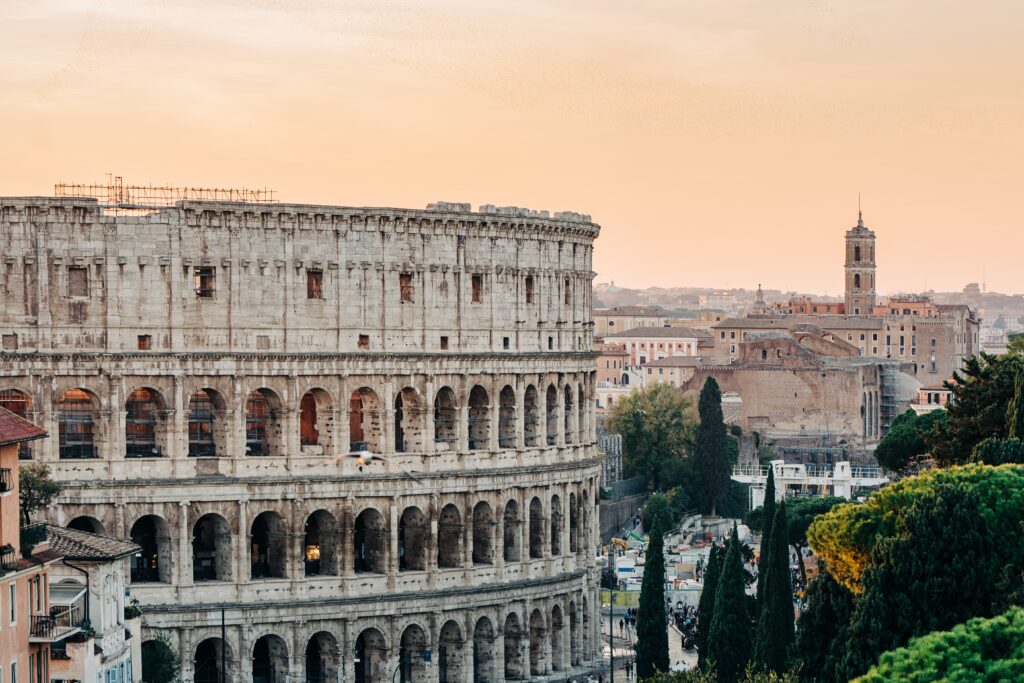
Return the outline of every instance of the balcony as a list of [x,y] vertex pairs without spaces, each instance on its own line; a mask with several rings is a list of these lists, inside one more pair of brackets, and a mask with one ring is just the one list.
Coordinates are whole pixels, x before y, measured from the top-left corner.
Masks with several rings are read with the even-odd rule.
[[14,546],[9,545],[0,546],[0,577],[5,573],[15,571],[18,565],[18,556]]
[[53,607],[49,615],[32,615],[30,627],[29,638],[29,643],[53,643],[81,631],[81,619],[79,606],[75,605],[66,607]]
[[0,468],[0,493],[5,493],[13,490],[14,485],[11,470],[10,468]]

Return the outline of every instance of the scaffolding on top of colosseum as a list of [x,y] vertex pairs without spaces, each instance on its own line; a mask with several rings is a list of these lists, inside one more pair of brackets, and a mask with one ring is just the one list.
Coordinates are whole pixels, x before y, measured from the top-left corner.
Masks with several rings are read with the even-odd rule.
[[144,185],[124,185],[123,177],[107,174],[107,183],[97,184],[56,183],[54,187],[55,197],[73,197],[94,198],[100,203],[113,208],[143,208],[173,206],[177,201],[213,201],[255,203],[272,203],[277,201],[274,197],[276,191],[268,189],[183,187]]

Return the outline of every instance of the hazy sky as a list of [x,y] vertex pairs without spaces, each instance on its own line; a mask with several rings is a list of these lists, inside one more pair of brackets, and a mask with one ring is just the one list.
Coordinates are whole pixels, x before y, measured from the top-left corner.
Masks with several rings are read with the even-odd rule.
[[1024,292],[1024,171],[1024,4],[1018,0],[819,0],[619,0],[380,0],[0,0],[0,194],[51,194],[54,181],[99,182],[109,170],[135,183],[272,187],[284,201],[421,207],[433,199],[588,212],[604,227],[594,256],[598,279],[628,286],[698,285],[841,291],[843,231],[856,221],[857,192],[863,192],[866,223],[878,232],[879,291],[955,289],[985,276],[989,290]]

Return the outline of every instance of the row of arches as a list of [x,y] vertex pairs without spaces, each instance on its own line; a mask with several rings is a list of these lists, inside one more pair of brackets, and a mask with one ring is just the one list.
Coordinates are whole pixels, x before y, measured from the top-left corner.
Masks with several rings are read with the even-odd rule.
[[[494,565],[499,558],[506,563],[588,553],[591,512],[587,509],[588,495],[584,489],[579,496],[571,490],[565,499],[559,494],[530,497],[523,511],[518,500],[509,498],[499,510],[482,499],[464,510],[454,503],[439,504],[436,512],[410,504],[400,510],[395,543],[391,542],[392,527],[388,516],[373,506],[352,513],[351,522],[341,521],[330,511],[319,508],[306,517],[301,529],[290,529],[284,517],[275,510],[263,510],[252,518],[243,547],[247,549],[248,576],[244,575],[246,562],[234,563],[235,543],[231,525],[223,515],[210,511],[195,520],[190,529],[191,577],[194,582],[275,579],[344,575],[350,573],[381,574]],[[134,583],[175,583],[174,558],[177,543],[165,518],[149,513],[133,522],[129,536],[141,549],[134,557],[130,577]],[[68,527],[106,535],[104,525],[95,517],[79,516],[69,522]],[[233,576],[235,565],[244,576]],[[302,539],[297,547],[293,539]]]
[[[238,658],[229,643],[219,637],[204,638],[191,653],[182,653],[196,683],[218,683],[225,682],[281,683],[299,680],[308,683],[324,683],[353,678],[358,683],[386,683],[400,680],[404,683],[489,683],[502,680],[521,680],[554,674],[587,665],[593,658],[590,641],[590,620],[587,597],[578,595],[566,602],[508,613],[497,623],[486,615],[467,622],[454,619],[444,620],[433,643],[426,623],[409,623],[392,644],[381,628],[372,625],[359,630],[354,640],[348,643],[328,630],[318,631],[306,640],[301,658],[289,652],[287,639],[272,632],[256,638],[244,659]],[[144,649],[155,646],[153,640],[142,643]]]
[[[587,396],[583,385],[549,383],[545,389],[528,383],[520,398],[512,385],[505,385],[492,396],[482,384],[472,385],[462,406],[453,387],[443,386],[434,393],[432,404],[413,386],[402,387],[390,401],[384,401],[373,388],[363,386],[352,391],[345,406],[338,406],[328,390],[312,387],[301,396],[297,408],[298,447],[319,447],[324,452],[335,452],[335,441],[341,441],[340,423],[347,422],[349,452],[414,453],[442,450],[490,450],[494,433],[497,448],[557,446],[560,435],[566,444],[584,442],[587,431]],[[143,385],[129,392],[123,404],[123,456],[130,458],[164,457],[174,436],[173,410],[160,390]],[[228,399],[215,388],[196,388],[185,397],[186,454],[190,457],[228,457],[235,415]],[[87,388],[65,390],[56,400],[55,413],[60,459],[87,459],[101,457],[100,446],[104,440],[100,399]],[[262,386],[247,393],[238,414],[244,422],[243,452],[247,456],[284,456],[289,447],[288,407],[276,391]],[[28,394],[15,388],[0,389],[0,405],[29,420],[34,403]]]

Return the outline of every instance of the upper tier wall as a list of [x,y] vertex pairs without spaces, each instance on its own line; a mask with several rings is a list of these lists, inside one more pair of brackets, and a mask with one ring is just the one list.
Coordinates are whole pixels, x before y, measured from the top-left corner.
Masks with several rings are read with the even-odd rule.
[[299,205],[184,202],[143,215],[106,215],[94,200],[59,198],[0,198],[0,321],[4,351],[97,350],[116,352],[147,348],[166,351],[542,351],[590,350],[592,341],[592,244],[600,229],[590,222],[459,212]]

